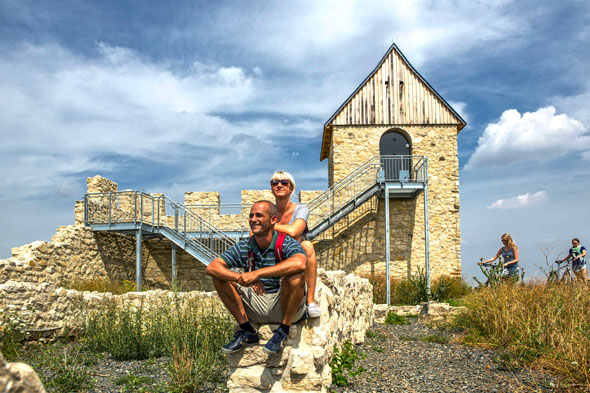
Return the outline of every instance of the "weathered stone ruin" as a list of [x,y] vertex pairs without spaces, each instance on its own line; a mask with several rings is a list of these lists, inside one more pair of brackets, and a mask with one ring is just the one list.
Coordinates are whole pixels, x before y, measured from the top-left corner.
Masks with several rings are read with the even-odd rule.
[[[372,288],[366,279],[342,272],[328,272],[320,270],[318,281],[318,300],[323,312],[321,318],[300,322],[292,327],[287,345],[281,354],[269,356],[262,349],[264,342],[268,340],[277,326],[267,325],[260,326],[262,342],[260,346],[246,349],[242,352],[229,356],[230,374],[228,386],[232,392],[262,391],[285,392],[326,392],[331,383],[331,370],[329,365],[334,349],[347,340],[353,343],[362,343],[367,329],[373,324]],[[5,310],[9,309],[28,327],[28,331],[37,334],[48,332],[55,334],[64,334],[82,327],[84,309],[99,309],[101,304],[107,301],[113,301],[132,307],[147,307],[164,299],[173,303],[175,297],[198,297],[200,301],[209,303],[222,314],[226,310],[215,293],[193,292],[176,293],[160,290],[113,295],[109,293],[85,292],[69,290],[46,283],[32,283],[9,281],[0,285],[0,309]]]

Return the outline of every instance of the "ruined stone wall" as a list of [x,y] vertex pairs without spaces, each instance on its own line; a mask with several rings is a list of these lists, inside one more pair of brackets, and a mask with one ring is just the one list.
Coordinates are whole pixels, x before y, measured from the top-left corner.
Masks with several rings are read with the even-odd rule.
[[[10,280],[34,283],[48,283],[54,285],[66,285],[73,282],[103,280],[119,283],[125,280],[135,282],[135,237],[101,232],[92,232],[89,228],[78,225],[60,227],[50,242],[35,242],[28,245],[12,248],[12,258],[0,260],[0,284]],[[164,239],[143,240],[142,261],[144,285],[149,288],[169,288],[172,282],[171,259],[171,243]],[[180,284],[189,289],[208,290],[212,289],[211,283],[204,271],[206,267],[181,249],[177,249],[177,278]]]
[[218,192],[189,192],[185,193],[184,204],[192,211],[202,217],[216,227],[222,230],[229,231],[241,231],[247,234],[249,230],[248,221],[248,217],[250,209],[249,206],[259,200],[265,200],[274,201],[273,193],[269,190],[241,190],[241,203],[244,207],[243,208],[237,207],[228,212],[224,211],[220,211],[220,197]]
[[[409,135],[412,155],[428,156],[428,176],[430,258],[432,276],[447,274],[460,276],[459,182],[458,178],[457,131],[455,126],[409,126],[401,128]],[[332,268],[326,264],[335,264],[360,274],[385,273],[385,255],[384,198],[375,198],[372,208],[364,208],[370,212],[374,207],[375,214],[369,212],[364,219],[349,223],[341,223],[332,231],[330,236],[322,235],[316,247],[320,267]],[[392,264],[392,275],[399,277],[414,273],[418,267],[424,267],[424,193],[413,199],[390,199],[390,248]],[[331,181],[337,182],[357,167],[378,154],[380,137],[391,127],[356,127],[334,126],[330,162],[332,168]]]
[[222,313],[226,312],[216,293],[195,291],[174,293],[170,291],[158,290],[153,290],[142,292],[131,292],[120,295],[114,295],[110,293],[88,292],[83,292],[65,288],[47,283],[39,284],[23,282],[10,281],[0,284],[0,313],[11,313],[27,330],[50,331],[60,334],[67,334],[66,329],[83,327],[83,319],[89,310],[96,310],[107,301],[114,301],[121,305],[138,307],[142,305],[147,308],[152,304],[160,304],[166,300],[171,305],[176,297],[180,299],[198,298],[205,304],[210,305],[213,310]]
[[[263,352],[263,346],[272,335],[272,331],[277,325],[254,326],[261,331],[261,344],[228,356],[230,371],[228,387],[231,392],[327,392],[331,382],[331,370],[329,364],[334,352],[334,347],[340,347],[347,340],[355,344],[364,342],[366,330],[373,325],[372,287],[368,280],[340,271],[319,270],[316,298],[322,311],[322,317],[293,324],[286,346],[282,352],[276,355],[269,355]],[[70,328],[83,328],[83,319],[88,310],[98,310],[103,303],[109,302],[136,307],[142,306],[148,308],[152,305],[173,304],[187,298],[197,298],[209,308],[220,313],[227,313],[216,293],[191,292],[177,293],[159,290],[113,295],[109,293],[83,292],[69,290],[45,283],[41,284],[9,281],[0,285],[0,316],[5,312],[17,320],[29,330],[67,334]]]

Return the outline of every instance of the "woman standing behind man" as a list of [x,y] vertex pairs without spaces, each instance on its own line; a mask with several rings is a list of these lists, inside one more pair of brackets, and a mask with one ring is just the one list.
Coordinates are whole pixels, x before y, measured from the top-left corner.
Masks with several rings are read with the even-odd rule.
[[482,262],[478,262],[478,264],[486,264],[490,263],[494,261],[500,256],[502,256],[503,262],[502,268],[503,266],[502,276],[511,276],[517,272],[519,259],[519,252],[517,247],[509,234],[507,232],[501,236],[501,240],[503,244],[503,247],[499,249],[497,253],[494,257]]
[[318,318],[321,314],[321,310],[315,301],[315,291],[317,275],[317,261],[315,251],[312,243],[308,240],[306,235],[308,230],[307,223],[309,212],[306,206],[293,203],[290,198],[295,189],[295,182],[293,177],[290,173],[282,171],[278,171],[273,174],[270,183],[272,192],[275,198],[275,202],[278,212],[278,221],[274,228],[276,231],[284,233],[300,242],[307,256],[307,267],[305,273],[305,278],[307,289],[307,309],[309,318]]

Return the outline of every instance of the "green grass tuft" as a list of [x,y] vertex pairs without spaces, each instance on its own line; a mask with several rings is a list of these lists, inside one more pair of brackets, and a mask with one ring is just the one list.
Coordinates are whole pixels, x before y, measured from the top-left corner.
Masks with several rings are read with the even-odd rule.
[[389,325],[407,325],[411,323],[406,319],[406,317],[398,315],[391,311],[388,311],[386,318],[384,322]]

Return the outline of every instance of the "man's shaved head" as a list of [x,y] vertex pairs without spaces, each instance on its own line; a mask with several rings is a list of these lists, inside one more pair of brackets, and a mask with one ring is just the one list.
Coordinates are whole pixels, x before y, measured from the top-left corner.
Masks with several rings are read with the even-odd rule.
[[274,203],[271,202],[267,200],[259,200],[254,203],[254,205],[259,204],[263,204],[267,207],[265,207],[265,211],[272,217],[273,216],[278,216],[278,211]]

